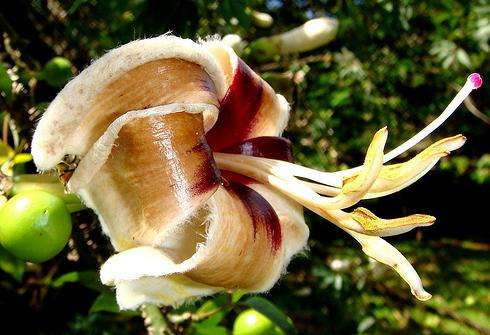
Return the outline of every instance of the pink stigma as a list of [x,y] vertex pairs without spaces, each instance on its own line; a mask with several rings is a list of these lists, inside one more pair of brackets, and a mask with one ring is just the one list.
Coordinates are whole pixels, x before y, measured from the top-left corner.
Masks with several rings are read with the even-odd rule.
[[474,85],[474,89],[478,89],[482,85],[483,81],[482,77],[477,73],[472,73],[468,78],[473,84]]

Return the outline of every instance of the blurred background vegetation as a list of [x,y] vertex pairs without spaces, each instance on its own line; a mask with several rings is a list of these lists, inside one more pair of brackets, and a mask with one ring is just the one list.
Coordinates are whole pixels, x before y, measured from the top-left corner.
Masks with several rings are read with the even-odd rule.
[[[155,36],[170,31],[177,35],[194,39],[212,34],[238,34],[246,41],[286,31],[314,17],[333,16],[339,20],[339,31],[335,40],[327,46],[307,53],[258,60],[245,48],[244,56],[254,69],[292,102],[292,116],[285,136],[293,141],[296,159],[302,164],[328,170],[359,164],[374,131],[387,124],[390,132],[388,147],[392,148],[415,133],[440,113],[472,71],[489,78],[490,4],[485,0],[463,1],[353,1],[263,0],[190,1],[126,0],[22,1],[1,1],[0,8],[0,65],[1,115],[5,138],[17,152],[27,152],[35,123],[51,100],[70,78],[108,50],[135,39]],[[489,119],[490,85],[486,84],[432,137],[431,141],[462,132],[469,140],[463,148],[441,162],[426,178],[400,193],[368,204],[380,216],[388,217],[417,212],[428,213],[438,217],[436,226],[392,239],[414,264],[434,298],[426,303],[416,302],[400,278],[383,266],[370,262],[350,238],[316,216],[306,213],[311,232],[309,251],[292,262],[288,273],[265,298],[280,309],[274,311],[279,323],[287,314],[300,334],[490,334],[490,280],[488,210],[490,176]],[[75,215],[74,233],[66,250],[52,261],[39,265],[22,263],[0,249],[0,303],[1,329],[15,329],[15,334],[142,334],[146,332],[143,320],[137,313],[118,312],[112,292],[98,283],[97,268],[112,253],[92,213],[85,211]],[[168,317],[178,331],[190,334],[229,334],[236,314],[250,306],[270,312],[272,307],[267,301],[249,297],[223,295],[170,312]],[[260,29],[254,21],[252,10],[269,13],[274,19],[272,26]],[[35,172],[34,165],[20,158],[14,172]],[[8,150],[1,147],[1,160]]]

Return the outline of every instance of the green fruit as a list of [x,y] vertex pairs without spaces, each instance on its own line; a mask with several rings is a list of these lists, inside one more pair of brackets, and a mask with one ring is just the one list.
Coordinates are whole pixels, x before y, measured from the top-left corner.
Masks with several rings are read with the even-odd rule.
[[62,87],[71,79],[73,75],[72,70],[72,66],[71,62],[67,59],[63,57],[54,57],[47,63],[45,65],[41,73],[42,78],[50,85],[58,88]]
[[239,314],[234,323],[233,330],[233,335],[284,335],[284,332],[279,328],[268,318],[254,309],[249,309]]
[[64,203],[59,197],[43,191],[31,191],[16,195],[7,201],[0,209],[0,242],[4,248],[17,257],[24,260],[39,263],[50,259],[57,255],[67,244],[71,231],[71,216]]

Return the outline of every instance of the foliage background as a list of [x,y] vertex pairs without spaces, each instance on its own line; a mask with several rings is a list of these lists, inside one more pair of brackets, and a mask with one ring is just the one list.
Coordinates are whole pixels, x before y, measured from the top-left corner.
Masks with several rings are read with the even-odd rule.
[[[12,119],[8,123],[21,146],[29,142],[36,120],[66,81],[66,74],[58,81],[45,65],[56,55],[71,61],[69,76],[77,73],[106,51],[134,39],[154,36],[170,31],[179,36],[193,38],[216,34],[236,33],[248,41],[290,29],[313,17],[332,15],[340,21],[338,37],[328,46],[308,53],[258,62],[250,53],[246,60],[293,103],[292,117],[285,136],[293,140],[295,156],[300,163],[327,170],[359,164],[374,131],[385,125],[389,126],[390,135],[388,147],[393,147],[421,128],[441,112],[471,71],[489,77],[490,6],[486,0],[464,1],[375,1],[239,0],[215,1],[101,0],[47,1],[33,0],[0,3],[0,25],[2,32],[0,58],[1,114]],[[426,303],[416,302],[400,279],[382,266],[369,262],[355,243],[328,223],[309,213],[307,217],[311,229],[310,250],[294,260],[287,275],[266,297],[290,317],[299,334],[463,334],[488,334],[490,327],[490,279],[488,221],[487,211],[490,179],[489,125],[462,107],[431,140],[462,132],[469,138],[467,144],[449,158],[445,159],[426,178],[399,194],[367,203],[374,211],[385,217],[416,212],[426,212],[438,217],[438,223],[430,229],[416,231],[393,239],[417,268],[434,298]],[[144,321],[135,313],[117,313],[111,292],[97,285],[96,268],[111,252],[91,212],[76,214],[73,238],[65,252],[43,266],[20,263],[0,249],[0,313],[3,327],[15,327],[16,333],[57,334],[145,334]],[[200,312],[225,303],[222,311],[202,321],[178,323],[181,331],[198,334],[227,334],[237,313],[246,307],[247,297],[229,306],[227,295],[211,301],[202,301],[172,313]],[[472,95],[474,104],[489,118],[490,87],[488,83]],[[250,14],[250,8],[269,13],[274,19],[273,26],[265,29],[254,26]],[[25,164],[21,169],[34,173],[33,165]]]

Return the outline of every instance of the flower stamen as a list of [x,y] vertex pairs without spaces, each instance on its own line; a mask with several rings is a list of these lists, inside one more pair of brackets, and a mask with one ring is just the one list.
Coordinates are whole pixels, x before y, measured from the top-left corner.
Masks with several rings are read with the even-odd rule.
[[392,219],[386,219],[380,218],[366,208],[360,207],[354,210],[350,215],[352,219],[359,223],[365,230],[372,233],[368,235],[389,236],[401,234],[407,232],[416,227],[427,226],[431,225],[435,222],[436,218],[429,215],[419,214],[415,214],[404,217]]
[[[388,162],[409,150],[428,136],[446,121],[464,101],[474,89],[478,89],[483,83],[482,77],[478,73],[474,73],[467,77],[467,80],[465,84],[441,114],[428,125],[411,138],[386,154],[383,159],[384,164]],[[344,176],[349,176],[358,171],[361,167],[356,167],[351,169],[336,172],[336,174]]]
[[[215,160],[220,168],[226,170],[238,173],[257,180],[265,184],[269,184],[308,208],[316,212],[321,212],[325,210],[340,209],[351,206],[358,202],[369,190],[375,181],[381,169],[382,165],[383,150],[387,137],[387,131],[384,127],[374,135],[373,140],[367,152],[365,162],[361,171],[355,181],[343,186],[339,194],[333,197],[325,197],[319,195],[294,176],[299,172],[303,172],[299,166],[287,163],[289,167],[294,166],[296,169],[287,170],[281,162],[268,159],[233,154],[219,153],[214,154]],[[282,165],[279,169],[278,165]]]
[[409,284],[412,294],[419,300],[424,301],[429,300],[432,296],[423,287],[420,277],[410,263],[397,249],[380,237],[361,234],[353,231],[345,230],[349,234],[361,244],[364,253],[375,260],[391,267]]

